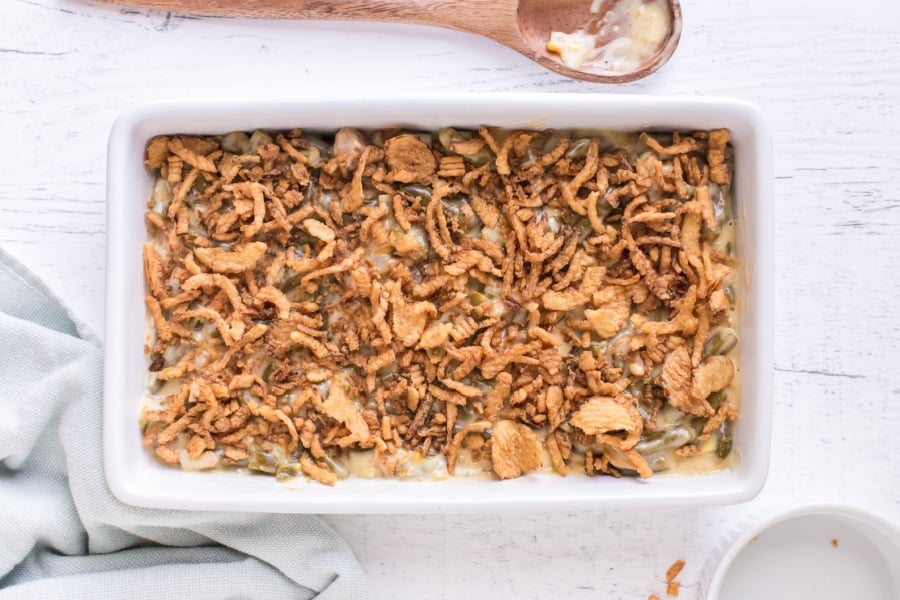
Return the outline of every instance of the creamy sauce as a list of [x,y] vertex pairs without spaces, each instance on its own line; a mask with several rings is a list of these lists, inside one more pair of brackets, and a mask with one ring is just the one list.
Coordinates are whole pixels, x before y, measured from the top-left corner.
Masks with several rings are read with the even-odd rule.
[[[668,4],[663,0],[620,0],[614,7],[603,15],[592,17],[588,24],[573,33],[553,31],[547,45],[548,50],[557,54],[566,66],[577,69],[586,66],[606,71],[629,72],[637,69],[660,50],[668,37],[672,19]],[[602,3],[595,0],[591,7],[591,14],[598,14]]]

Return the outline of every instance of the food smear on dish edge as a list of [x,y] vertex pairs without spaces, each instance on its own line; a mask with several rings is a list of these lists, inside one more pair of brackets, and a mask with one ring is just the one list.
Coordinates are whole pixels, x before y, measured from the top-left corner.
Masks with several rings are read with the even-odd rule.
[[618,0],[612,8],[602,14],[598,14],[602,6],[601,0],[595,0],[590,8],[592,16],[585,26],[571,33],[552,31],[547,44],[547,50],[558,55],[563,63],[570,68],[577,69],[588,67],[595,70],[617,73],[626,73],[635,71],[652,58],[661,50],[670,33],[672,17],[668,3],[664,0]]
[[442,130],[434,133],[393,129],[370,131],[344,128],[331,135],[300,131],[230,133],[224,136],[160,136],[148,142],[146,163],[156,178],[145,216],[149,235],[143,251],[148,321],[148,390],[140,419],[145,445],[162,463],[196,471],[227,467],[271,474],[282,480],[303,476],[329,485],[349,476],[436,480],[460,474],[511,478],[538,471],[651,477],[656,472],[702,472],[723,468],[733,460],[731,428],[739,409],[736,256],[730,189],[733,160],[728,131],[628,133],[592,130]]

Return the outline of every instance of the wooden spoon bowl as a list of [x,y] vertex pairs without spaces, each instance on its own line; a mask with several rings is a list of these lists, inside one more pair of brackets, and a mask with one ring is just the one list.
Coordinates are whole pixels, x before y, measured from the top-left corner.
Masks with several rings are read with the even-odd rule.
[[[671,15],[671,25],[665,41],[658,52],[631,71],[608,71],[587,64],[579,68],[572,68],[562,63],[557,55],[549,52],[546,47],[552,31],[573,32],[584,26],[592,18],[589,0],[257,0],[104,0],[112,4],[187,14],[232,17],[267,18],[289,18],[311,20],[344,20],[405,23],[436,26],[474,33],[501,43],[543,66],[571,78],[603,83],[621,83],[637,80],[657,70],[671,57],[680,40],[682,17],[679,0],[667,0]],[[602,9],[609,10],[619,0],[606,0]]]
[[[682,15],[679,0],[667,0],[672,18],[668,35],[659,50],[636,69],[628,72],[605,70],[587,64],[575,70],[560,62],[559,56],[547,50],[547,43],[553,31],[574,32],[598,16],[590,14],[590,2],[583,0],[518,0],[517,22],[523,41],[532,51],[531,55],[519,50],[525,55],[544,67],[573,78],[602,83],[621,83],[633,81],[647,76],[663,66],[674,53],[680,40],[682,25]],[[608,0],[603,8],[608,9],[615,5],[617,0]]]

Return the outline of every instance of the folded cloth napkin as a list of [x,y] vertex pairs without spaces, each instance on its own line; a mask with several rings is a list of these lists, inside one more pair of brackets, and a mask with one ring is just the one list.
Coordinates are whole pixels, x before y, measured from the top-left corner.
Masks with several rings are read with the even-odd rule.
[[68,315],[60,303],[37,279],[0,249],[0,557],[0,598],[177,598],[274,598],[363,599],[369,597],[365,576],[346,544],[326,525],[314,516],[175,511],[136,508],[121,503],[111,495],[104,478],[101,445],[102,352],[97,338]]

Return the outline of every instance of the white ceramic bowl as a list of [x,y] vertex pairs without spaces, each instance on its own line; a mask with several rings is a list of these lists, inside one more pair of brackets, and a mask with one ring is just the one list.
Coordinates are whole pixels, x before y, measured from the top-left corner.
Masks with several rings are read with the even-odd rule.
[[747,529],[730,547],[714,568],[707,584],[705,595],[701,590],[700,597],[706,600],[793,600],[813,597],[818,600],[895,600],[900,597],[900,530],[897,525],[868,512],[850,506],[838,505],[814,505],[790,509],[765,519]]
[[[542,94],[449,95],[423,98],[314,98],[247,102],[197,101],[140,106],[121,114],[110,134],[108,160],[108,220],[104,448],[105,472],[111,491],[124,502],[146,507],[281,512],[369,513],[390,512],[546,510],[645,505],[700,505],[746,501],[757,494],[765,481],[769,462],[772,401],[773,247],[772,150],[765,119],[755,107],[741,101],[694,98]],[[458,478],[447,481],[343,480],[332,488],[301,480],[280,484],[272,478],[231,472],[188,472],[162,467],[143,450],[137,420],[148,367],[144,356],[145,316],[141,248],[146,233],[143,216],[152,181],[142,162],[146,142],[155,135],[170,133],[220,134],[233,130],[304,128],[308,130],[333,130],[341,126],[377,127],[402,126],[433,130],[443,126],[474,127],[486,124],[504,127],[560,128],[583,127],[621,130],[730,128],[735,152],[734,194],[738,228],[737,240],[743,296],[740,317],[741,344],[742,414],[735,427],[735,448],[741,459],[734,469],[698,476],[658,476],[649,481],[536,474],[510,481]]]

